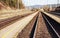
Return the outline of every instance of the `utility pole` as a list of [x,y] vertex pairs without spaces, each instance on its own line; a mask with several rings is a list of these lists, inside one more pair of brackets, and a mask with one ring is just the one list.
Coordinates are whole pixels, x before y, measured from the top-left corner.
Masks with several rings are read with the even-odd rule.
[[59,0],[58,1],[58,7],[59,5]]
[[57,8],[59,5],[59,0],[57,0]]
[[17,7],[19,10],[19,0],[17,0]]

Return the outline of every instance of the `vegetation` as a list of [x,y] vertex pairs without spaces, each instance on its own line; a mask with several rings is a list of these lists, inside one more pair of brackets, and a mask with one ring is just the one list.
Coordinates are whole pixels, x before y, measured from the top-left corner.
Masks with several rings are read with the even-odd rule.
[[44,11],[48,12],[50,8],[49,9],[49,5],[48,7],[47,5],[43,7]]
[[60,6],[56,7],[55,11],[58,12],[60,12]]
[[24,5],[22,4],[22,0],[19,0],[19,2],[18,4],[18,0],[0,0],[0,2],[3,2],[3,4],[11,7],[18,8],[17,4],[18,5],[19,4],[19,8],[24,8]]

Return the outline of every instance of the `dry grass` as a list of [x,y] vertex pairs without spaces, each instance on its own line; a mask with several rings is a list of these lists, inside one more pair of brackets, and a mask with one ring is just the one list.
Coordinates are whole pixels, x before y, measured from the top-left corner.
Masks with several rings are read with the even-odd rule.
[[32,11],[25,9],[17,10],[19,9],[15,10],[4,10],[0,12],[0,19],[5,19],[13,17],[18,15],[22,15],[26,14],[33,13]]

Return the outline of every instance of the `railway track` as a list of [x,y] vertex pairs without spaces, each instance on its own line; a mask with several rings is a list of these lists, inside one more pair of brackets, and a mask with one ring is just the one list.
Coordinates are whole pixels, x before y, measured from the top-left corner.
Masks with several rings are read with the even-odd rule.
[[[17,38],[33,38],[34,37],[34,33],[35,31],[38,18],[38,14],[36,15],[35,16],[27,25],[18,35]],[[26,33],[27,33],[27,34],[26,35]]]
[[[37,12],[36,14],[31,14],[35,16],[32,17],[32,19],[30,18],[32,20],[29,20],[29,21],[32,21],[31,23],[30,22],[26,24],[27,27],[23,28],[23,29],[20,29],[22,31],[19,33],[21,38],[27,38],[28,37],[28,38],[36,38],[36,34],[38,34],[37,37],[39,37],[40,38],[40,36],[42,36],[43,37],[44,36],[44,38],[45,38],[45,35],[47,36],[49,36],[49,33],[49,32],[52,38],[60,38],[60,24],[51,18],[51,17],[48,16],[49,16],[43,13],[42,13],[41,14]],[[10,19],[10,21],[9,20],[5,20],[7,25],[7,22],[10,22],[19,19],[20,17],[19,16],[13,19]],[[19,25],[20,23],[25,24],[24,22],[26,20],[26,22],[27,22],[26,18],[24,19],[24,21],[21,22],[19,22]],[[43,34],[43,33],[45,33],[45,31],[47,31],[46,26],[47,26],[48,30],[49,33],[46,32],[47,34]],[[14,31],[13,30],[16,30],[18,28],[12,30],[13,27],[11,28],[10,28],[13,32],[10,32],[13,33]],[[44,32],[42,33],[43,35],[40,35],[41,33],[39,32],[44,31]],[[1,25],[2,24],[3,25],[5,22],[4,22],[0,24]],[[28,18],[29,19],[29,17],[26,15]],[[45,21],[45,24],[44,24],[44,21]],[[5,38],[5,35],[3,34]],[[6,38],[8,35],[6,35]],[[32,24],[32,26],[30,24]],[[26,35],[25,37],[24,35]],[[17,38],[19,38],[19,36]],[[33,18],[33,17],[35,17]],[[44,21],[43,20],[44,19]],[[32,22],[34,22],[32,23]],[[45,24],[47,24],[45,25]],[[43,26],[45,26],[43,27]],[[6,29],[6,30],[8,30]],[[28,30],[26,31],[26,30]],[[1,32],[3,32],[1,31]],[[25,34],[23,35],[23,34]],[[39,15],[38,15],[39,14]],[[42,14],[42,15],[41,15]],[[24,17],[24,16],[23,16]],[[31,16],[30,16],[31,17]],[[39,20],[40,19],[40,20]],[[14,23],[15,24],[15,23]],[[12,25],[13,25],[13,24]],[[25,26],[25,25],[24,25]],[[14,27],[15,27],[15,26]],[[23,26],[22,26],[23,27]],[[42,26],[42,27],[41,26]],[[3,29],[4,30],[4,29]],[[6,32],[7,33],[7,32]],[[38,33],[37,33],[38,32]],[[10,34],[10,33],[9,33]],[[26,34],[27,33],[27,34]],[[48,35],[47,35],[48,34]],[[1,37],[1,36],[0,36]],[[13,37],[13,36],[12,36]]]
[[[51,36],[51,37],[48,38],[60,38],[60,23],[57,22],[58,22],[53,19],[47,15],[43,13],[42,13],[42,16],[43,16],[45,23],[48,29],[48,31]],[[36,26],[34,30],[32,30],[33,33],[32,34],[31,38],[38,38],[36,37],[36,34],[35,34],[37,30],[37,25],[36,24],[37,24],[37,21],[36,22],[35,25]],[[40,35],[40,36],[38,35],[38,37],[42,36]],[[43,24],[42,24],[43,25]],[[42,29],[43,29],[43,28]],[[44,36],[44,35],[43,35]],[[44,38],[45,38],[45,37]]]
[[[40,13],[36,16],[36,19],[34,23],[32,26],[31,25],[29,25],[22,30],[21,33],[19,33],[18,38],[41,38],[42,37],[43,38],[44,37],[45,38],[45,37],[50,37],[49,33],[48,32],[46,28],[45,23],[44,22],[41,13]],[[41,33],[40,32],[43,31],[42,33],[42,35],[40,35]],[[46,32],[43,32],[46,31]],[[28,28],[28,27],[30,27]],[[26,31],[26,30],[28,30]],[[27,32],[27,34],[26,33]],[[29,32],[31,32],[29,33]],[[46,33],[44,34],[44,33]],[[26,35],[24,36],[24,35]],[[45,35],[47,35],[45,36]],[[33,19],[34,20],[34,19]],[[29,23],[30,24],[30,23]],[[33,26],[33,27],[32,27]],[[31,30],[30,29],[31,29]],[[38,33],[37,32],[38,32]],[[38,35],[37,35],[38,34]]]
[[[38,13],[38,10],[37,12],[25,17],[24,18],[20,20],[20,19],[16,22],[10,25],[9,23],[9,26],[6,27],[0,30],[0,38],[16,38],[19,32],[21,32],[29,23]],[[29,31],[28,33],[30,33]],[[18,19],[18,18],[17,17],[17,19]],[[27,19],[29,20],[26,20]],[[28,34],[28,36],[29,36],[29,35]]]
[[[60,24],[51,18],[43,13],[42,13],[43,19],[44,19],[46,25],[42,24],[42,22],[40,22],[40,24],[38,23],[39,20],[38,19],[39,18],[39,15],[36,18],[35,22],[34,22],[34,25],[32,25],[33,27],[31,28],[32,30],[30,30],[30,33],[29,33],[28,28],[29,26],[25,28],[25,29],[20,33],[20,36],[22,38],[24,37],[24,38],[27,38],[28,37],[28,38],[40,38],[44,36],[44,38],[49,37],[49,38],[60,38],[60,33],[59,33],[60,31],[59,30],[60,30],[59,26],[60,27]],[[41,33],[40,32],[45,29],[45,31],[47,30],[46,27],[44,27],[44,26],[47,26],[48,30],[49,33],[46,32],[46,34],[43,34],[43,33],[45,33],[45,32],[42,33],[42,35],[40,35]],[[26,35],[25,31],[26,32],[25,30],[27,30],[27,33],[28,35]],[[43,28],[41,28],[40,24],[43,26]],[[39,30],[41,30],[41,31],[38,31],[38,29],[37,28],[39,28]],[[50,33],[51,37],[49,36]],[[37,30],[39,33],[37,33]],[[38,34],[37,36],[36,34]],[[25,37],[24,35],[26,35]],[[40,18],[41,19],[41,17]],[[45,28],[43,29],[43,28]],[[25,34],[23,35],[23,34]],[[39,14],[40,14],[40,13]],[[41,21],[41,20],[40,20]],[[44,22],[43,22],[44,23]],[[40,28],[39,27],[40,27]],[[41,30],[42,29],[42,30]],[[29,34],[28,33],[29,33]],[[47,34],[48,34],[48,35]],[[21,35],[22,35],[22,36]],[[45,36],[46,35],[46,36]],[[19,37],[19,36],[18,37]]]
[[47,28],[48,28],[50,33],[52,37],[53,38],[60,38],[60,24],[48,16],[46,14],[42,13],[44,20],[45,18],[45,22],[47,26]]
[[10,25],[8,24],[12,24],[18,20],[23,18],[31,14],[24,14],[26,15],[21,15],[20,17],[20,15],[10,18],[2,20],[0,20],[0,30],[8,26]]
[[55,15],[60,16],[60,13],[56,12],[48,12]]

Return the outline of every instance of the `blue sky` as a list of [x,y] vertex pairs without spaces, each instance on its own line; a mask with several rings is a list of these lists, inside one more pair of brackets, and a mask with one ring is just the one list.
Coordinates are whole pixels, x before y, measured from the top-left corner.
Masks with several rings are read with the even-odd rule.
[[[36,5],[41,5],[52,4],[57,4],[57,0],[22,0],[25,6],[29,6]],[[59,1],[60,1],[60,0],[59,0]]]

